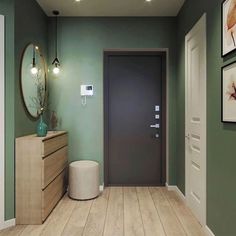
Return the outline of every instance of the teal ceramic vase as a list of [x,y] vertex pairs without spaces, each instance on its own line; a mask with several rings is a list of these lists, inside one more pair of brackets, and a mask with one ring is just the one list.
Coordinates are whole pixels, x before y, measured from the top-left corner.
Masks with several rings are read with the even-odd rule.
[[48,126],[44,123],[43,119],[43,116],[41,113],[40,118],[40,119],[37,126],[37,136],[40,137],[45,137],[47,134],[47,130],[48,132],[47,127]]

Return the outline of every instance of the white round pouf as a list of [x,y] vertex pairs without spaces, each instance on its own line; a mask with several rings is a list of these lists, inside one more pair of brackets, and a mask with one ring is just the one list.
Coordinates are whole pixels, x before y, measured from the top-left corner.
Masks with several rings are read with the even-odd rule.
[[76,162],[72,162],[69,166],[69,195],[72,199],[83,200],[93,199],[99,195],[99,165],[97,162],[91,161],[74,161]]

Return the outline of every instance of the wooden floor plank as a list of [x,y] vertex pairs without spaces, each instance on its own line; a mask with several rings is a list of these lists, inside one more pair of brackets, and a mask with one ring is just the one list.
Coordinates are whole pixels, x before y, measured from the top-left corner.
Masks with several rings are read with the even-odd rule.
[[87,219],[90,211],[91,206],[94,200],[90,200],[88,201],[81,201],[77,202],[76,206],[72,213],[72,214],[67,223],[62,234],[64,236],[81,236],[83,233],[84,228],[86,224]]
[[60,207],[64,200],[65,199],[67,198],[67,195],[65,195],[52,212],[46,220],[42,225],[27,225],[26,227],[20,235],[21,236],[39,236],[47,225],[48,225],[51,220],[50,219],[56,216],[53,216],[59,214],[57,213],[60,208]]
[[101,196],[99,198],[95,199],[91,207],[91,208],[86,224],[83,234],[85,236],[99,236],[103,234],[105,220],[106,216],[109,193],[110,189],[108,188],[106,188],[103,192]]
[[136,191],[136,188],[128,187],[124,187],[123,192],[124,190],[124,235],[127,236],[144,236],[144,230],[141,215],[139,207],[139,204]]
[[163,188],[162,191],[170,203],[178,218],[182,225],[183,225],[184,229],[188,236],[204,236],[206,235],[203,230],[201,226],[193,215],[191,211],[185,205],[180,197],[178,197],[176,193],[173,191],[169,191],[165,188]]
[[124,208],[123,195],[123,191],[122,187],[113,187],[111,188],[110,189],[110,193],[108,205],[107,214],[104,231],[104,236],[120,236],[124,235]]
[[165,234],[160,218],[156,209],[153,201],[149,191],[148,187],[137,187],[136,189],[140,207],[141,214],[145,232],[145,236],[165,236]]
[[150,187],[149,190],[150,192],[155,205],[160,217],[162,223],[164,227],[166,235],[169,236],[183,236],[187,234],[185,232],[172,207],[167,199],[163,194],[161,188],[154,187]]
[[0,236],[19,236],[25,228],[27,226],[23,225],[18,225],[14,227],[11,227],[7,229],[0,231]]
[[23,231],[20,235],[21,236],[39,236],[42,232],[45,226],[46,222],[44,224],[40,225],[28,225]]
[[54,235],[60,236],[62,233],[64,229],[64,228],[68,221],[72,213],[72,212],[76,205],[76,201],[72,200],[67,197],[64,199],[63,199],[61,204],[58,208],[56,214],[52,215],[52,217],[50,218],[48,223],[40,235],[41,236],[56,236]]
[[119,236],[153,236],[160,235],[175,236],[201,236],[205,235],[201,226],[191,212],[185,205],[181,198],[174,192],[169,192],[166,188],[144,187],[117,187],[106,188],[102,195],[98,198],[94,200],[80,202],[69,199],[66,194],[43,225],[36,226],[21,226],[21,225],[0,231],[0,236],[68,236]]

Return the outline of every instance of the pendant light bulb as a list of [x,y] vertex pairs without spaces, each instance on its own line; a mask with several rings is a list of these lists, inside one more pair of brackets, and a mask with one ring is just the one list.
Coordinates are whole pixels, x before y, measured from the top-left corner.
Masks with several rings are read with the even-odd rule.
[[60,68],[56,66],[53,68],[53,72],[56,76],[57,75],[60,73]]
[[34,75],[34,76],[38,74],[38,68],[36,66],[32,66],[31,70],[30,70],[32,75]]
[[60,73],[60,63],[58,58],[55,58],[52,64],[53,66],[53,72],[56,76],[57,75]]

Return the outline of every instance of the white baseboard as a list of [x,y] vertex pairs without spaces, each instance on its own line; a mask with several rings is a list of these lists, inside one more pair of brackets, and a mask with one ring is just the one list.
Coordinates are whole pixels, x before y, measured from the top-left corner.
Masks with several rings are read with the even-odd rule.
[[215,235],[207,225],[205,227],[205,232],[207,236],[215,236]]
[[14,219],[10,219],[12,220],[8,220],[4,222],[1,224],[0,225],[0,230],[2,230],[16,225],[16,220]]
[[167,186],[168,191],[175,191],[181,199],[185,202],[186,202],[186,199],[184,195],[176,185],[168,185],[168,183],[166,183],[166,188]]
[[100,192],[103,192],[104,188],[104,184],[102,185],[100,185],[99,188]]

